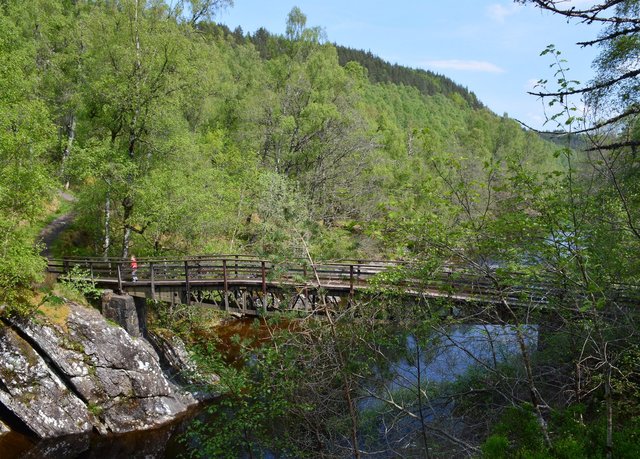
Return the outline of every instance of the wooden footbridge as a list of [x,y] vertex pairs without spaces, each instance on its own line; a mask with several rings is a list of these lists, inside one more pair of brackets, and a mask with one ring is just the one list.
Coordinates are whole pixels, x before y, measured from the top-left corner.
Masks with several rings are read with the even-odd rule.
[[[245,255],[218,255],[177,258],[138,259],[136,271],[132,269],[131,262],[123,259],[79,258],[48,259],[48,271],[55,275],[92,280],[98,287],[126,293],[135,297],[174,304],[198,304],[247,315],[254,315],[275,310],[314,311],[324,304],[348,303],[357,295],[379,292],[392,285],[394,290],[407,295],[425,298],[446,298],[463,303],[500,303],[506,299],[511,304],[546,304],[560,293],[557,286],[543,280],[533,283],[520,274],[509,274],[509,286],[498,286],[494,279],[474,273],[461,267],[444,267],[428,276],[428,281],[407,277],[407,273],[413,271],[407,262],[349,260],[337,262],[312,264],[305,260],[291,260],[279,263]],[[616,288],[617,295],[627,303],[633,301],[636,305],[640,296],[637,288]],[[385,278],[393,278],[394,282],[385,282]]]

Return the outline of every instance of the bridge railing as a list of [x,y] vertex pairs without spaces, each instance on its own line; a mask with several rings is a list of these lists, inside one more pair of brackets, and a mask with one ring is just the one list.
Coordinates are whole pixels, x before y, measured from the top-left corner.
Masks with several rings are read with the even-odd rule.
[[142,282],[165,283],[170,282],[194,284],[215,281],[230,283],[261,283],[264,289],[267,283],[280,282],[303,285],[316,285],[320,280],[320,286],[328,287],[348,284],[351,290],[367,284],[371,278],[388,268],[398,266],[397,262],[376,262],[342,263],[319,263],[311,265],[303,260],[295,260],[284,263],[277,263],[250,256],[233,255],[229,256],[211,256],[203,257],[138,259],[136,265],[135,274],[130,261],[121,259],[79,258],[50,259],[48,265],[49,272],[60,275],[70,273],[74,269],[83,271],[85,276],[99,283],[117,283],[119,288],[131,281]]
[[[408,273],[413,271],[407,262],[349,260],[342,262],[326,262],[311,264],[302,259],[278,263],[252,256],[233,255],[198,256],[181,258],[167,257],[137,260],[136,282],[150,285],[152,292],[157,284],[186,286],[187,290],[199,284],[218,283],[226,292],[230,287],[240,285],[256,287],[266,294],[268,286],[276,284],[280,286],[338,288],[351,294],[357,289],[369,286],[374,277],[385,271],[405,267]],[[562,297],[568,290],[549,279],[541,278],[533,281],[522,273],[505,273],[499,278],[504,282],[500,285],[493,279],[461,266],[449,265],[420,279],[407,275],[394,285],[406,291],[430,291],[448,296],[463,296],[467,298],[492,298],[497,301],[503,298],[512,302],[524,302],[547,303],[552,298]],[[83,271],[85,276],[102,285],[109,285],[120,290],[134,281],[134,274],[130,261],[116,258],[69,258],[49,259],[48,271],[55,274],[68,274],[75,268]],[[637,304],[640,300],[640,286],[613,284],[607,288],[611,298],[624,304]]]
[[[152,292],[157,284],[169,284],[184,285],[187,291],[200,284],[218,283],[226,291],[234,285],[254,286],[266,294],[268,286],[273,284],[315,288],[320,287],[339,289],[353,294],[357,289],[369,286],[373,278],[386,270],[407,267],[407,262],[349,260],[345,262],[330,262],[311,264],[301,259],[278,263],[250,256],[238,255],[218,255],[181,258],[168,257],[137,260],[136,282],[150,284]],[[544,301],[549,295],[549,288],[541,283],[535,287],[512,287],[508,289],[497,285],[490,279],[460,267],[446,266],[439,271],[430,275],[428,280],[406,277],[395,285],[407,291],[431,290],[451,296],[455,294],[470,297],[496,297],[505,296],[511,300],[520,299],[525,296],[534,301]],[[76,266],[85,271],[89,277],[101,284],[112,285],[119,290],[133,282],[133,272],[130,261],[119,259],[81,258],[67,258],[60,260],[49,260],[49,271],[60,274],[67,273]]]

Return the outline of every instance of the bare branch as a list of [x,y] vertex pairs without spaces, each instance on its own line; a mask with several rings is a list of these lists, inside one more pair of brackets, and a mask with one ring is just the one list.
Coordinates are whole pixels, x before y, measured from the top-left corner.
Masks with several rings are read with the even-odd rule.
[[640,69],[635,69],[637,70],[630,71],[616,78],[604,81],[595,85],[572,90],[553,92],[528,92],[528,94],[540,97],[562,97],[572,95],[590,93],[602,89],[610,88],[612,86],[620,82],[640,75]]

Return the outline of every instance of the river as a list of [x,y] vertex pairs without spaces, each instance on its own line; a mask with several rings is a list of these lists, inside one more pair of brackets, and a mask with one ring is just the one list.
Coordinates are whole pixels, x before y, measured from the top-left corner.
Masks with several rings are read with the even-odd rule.
[[[208,414],[205,406],[201,404],[173,423],[154,430],[107,436],[93,434],[39,441],[20,433],[13,432],[0,437],[0,459],[32,458],[37,459],[60,458],[93,458],[97,459],[124,458],[156,459],[181,457],[197,446],[184,444],[180,438],[193,422],[206,420]],[[502,361],[517,352],[513,328],[508,326],[490,326],[458,325],[439,332],[437,353],[418,345],[414,337],[407,337],[407,353],[395,357],[390,369],[393,376],[386,387],[400,387],[416,383],[421,378],[436,383],[450,381],[461,375],[471,366],[480,362],[489,365]],[[270,338],[265,326],[255,327],[252,320],[244,319],[227,323],[218,329],[217,333],[221,340],[220,349],[230,364],[239,364],[237,341],[232,338],[236,335],[257,343]],[[379,401],[371,397],[359,399],[358,406],[360,411],[375,409]],[[529,327],[525,336],[530,347],[535,348],[537,334],[534,327]],[[419,355],[420,365],[416,365],[416,361],[405,356]],[[448,408],[436,404],[437,409],[443,410]],[[434,412],[431,416],[439,414]]]

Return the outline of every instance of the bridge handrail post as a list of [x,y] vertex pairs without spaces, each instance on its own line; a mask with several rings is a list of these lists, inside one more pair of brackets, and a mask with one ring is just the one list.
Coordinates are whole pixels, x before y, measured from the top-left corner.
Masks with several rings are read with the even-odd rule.
[[89,261],[89,267],[91,280],[93,283],[94,279],[94,272],[93,261]]
[[267,297],[266,275],[266,263],[265,261],[261,261],[261,274],[262,286],[263,302],[263,306],[265,313],[267,309],[267,303],[266,305]]
[[185,279],[186,301],[187,306],[191,304],[190,286],[189,271],[188,261],[186,259],[184,262]]
[[223,258],[222,262],[223,272],[223,277],[224,299],[224,305],[225,311],[228,311],[229,307],[228,292],[228,285],[227,264],[227,260]]
[[354,265],[351,264],[350,267],[350,294],[349,292],[350,297],[350,301],[352,301],[354,296]]
[[116,266],[117,272],[118,289],[118,293],[122,293],[123,292],[122,285],[122,265],[119,261]]
[[235,261],[234,274],[235,278],[238,278],[238,255],[235,255]]
[[307,269],[307,265],[305,261],[303,264],[304,290],[303,288],[305,299],[307,302],[309,297],[308,292],[308,283],[307,274],[308,276]]
[[150,270],[150,279],[151,299],[155,302],[156,300],[155,279],[155,271],[154,262],[150,262],[149,264]]

